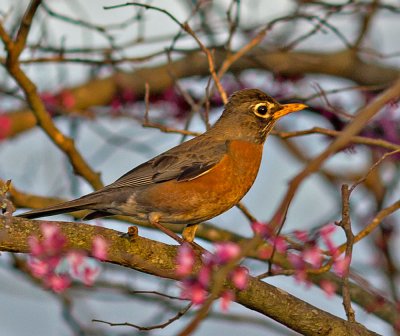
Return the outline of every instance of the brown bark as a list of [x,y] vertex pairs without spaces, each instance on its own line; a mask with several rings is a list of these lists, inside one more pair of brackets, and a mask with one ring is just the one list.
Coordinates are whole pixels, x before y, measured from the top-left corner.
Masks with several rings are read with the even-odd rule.
[[[251,277],[248,287],[244,290],[238,292],[236,301],[240,304],[271,318],[280,323],[304,335],[377,335],[357,323],[350,323],[311,305],[293,296],[286,292],[255,278]],[[57,225],[68,238],[68,248],[81,249],[90,252],[93,236],[98,235],[103,236],[109,244],[107,262],[116,264],[157,276],[178,280],[175,271],[175,263],[177,251],[177,246],[172,246],[137,236],[131,240],[121,237],[121,233],[110,229],[78,223],[64,222],[52,222]],[[11,224],[7,224],[5,217],[0,217],[0,250],[18,253],[29,253],[28,238],[33,235],[40,236],[40,221],[35,221],[17,218],[11,218]]]
[[[248,69],[258,69],[289,76],[294,76],[310,74],[324,74],[349,79],[361,85],[387,85],[394,81],[400,74],[400,70],[393,67],[387,67],[381,64],[363,62],[351,49],[332,53],[300,52],[265,51],[261,49],[255,49],[254,51],[237,60],[230,66],[230,71],[236,74]],[[75,98],[74,113],[78,113],[95,106],[104,106],[109,104],[118,90],[128,89],[133,91],[139,100],[145,96],[145,83],[149,84],[152,94],[160,93],[172,86],[175,79],[185,78],[193,76],[209,76],[209,66],[206,56],[199,52],[193,52],[173,62],[151,67],[143,67],[131,73],[116,73],[109,77],[92,79],[78,86],[66,89]],[[16,118],[9,136],[13,136],[36,125],[36,120],[27,114],[25,110],[9,112],[10,117]],[[214,55],[216,68],[219,68],[228,55],[225,51],[217,50]]]

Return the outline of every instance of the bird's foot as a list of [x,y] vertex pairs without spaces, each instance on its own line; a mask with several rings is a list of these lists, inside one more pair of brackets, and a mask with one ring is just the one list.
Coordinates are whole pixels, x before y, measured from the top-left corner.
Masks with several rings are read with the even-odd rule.
[[189,243],[192,243],[194,240],[196,231],[197,231],[199,225],[197,224],[193,224],[195,225],[188,225],[184,228],[182,232],[182,236],[185,241]]
[[125,233],[122,233],[121,232],[120,237],[128,239],[131,241],[138,237],[138,227],[136,226],[131,226],[127,229],[129,230]]
[[148,217],[150,223],[154,226],[159,229],[170,237],[176,241],[181,245],[186,241],[183,239],[175,233],[170,230],[159,223],[159,215],[154,213],[151,213]]

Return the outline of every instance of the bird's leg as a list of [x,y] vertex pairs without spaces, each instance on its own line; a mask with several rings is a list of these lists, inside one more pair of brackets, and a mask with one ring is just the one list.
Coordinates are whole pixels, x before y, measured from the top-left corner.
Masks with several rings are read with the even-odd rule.
[[195,234],[199,225],[200,224],[190,224],[192,225],[188,225],[183,229],[182,234],[183,239],[187,242],[192,243],[195,237]]
[[160,216],[156,213],[150,213],[148,217],[149,222],[154,226],[159,229],[170,237],[176,241],[180,244],[182,244],[186,241],[180,237],[176,234],[167,228],[163,226],[159,223]]

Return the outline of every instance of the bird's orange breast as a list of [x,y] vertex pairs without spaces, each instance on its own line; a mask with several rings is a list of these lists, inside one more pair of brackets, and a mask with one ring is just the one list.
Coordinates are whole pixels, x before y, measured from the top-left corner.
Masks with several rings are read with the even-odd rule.
[[231,141],[228,146],[228,151],[212,169],[203,175],[188,181],[178,181],[174,180],[152,185],[139,193],[136,198],[137,204],[143,209],[151,210],[159,215],[161,223],[173,223],[192,224],[213,218],[229,209],[240,201],[253,184],[258,172],[262,156],[262,145],[243,141]]

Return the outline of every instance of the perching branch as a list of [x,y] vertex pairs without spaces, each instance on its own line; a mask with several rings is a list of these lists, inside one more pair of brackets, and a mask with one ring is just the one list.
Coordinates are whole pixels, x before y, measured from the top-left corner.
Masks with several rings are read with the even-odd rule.
[[[251,277],[247,289],[238,292],[236,301],[243,306],[256,311],[304,335],[333,335],[337,336],[354,335],[378,335],[355,323],[350,323],[309,304],[271,285]],[[131,240],[122,237],[120,232],[113,230],[79,223],[67,222],[51,222],[59,227],[68,240],[68,248],[75,248],[87,251],[91,251],[91,246],[94,235],[102,236],[109,243],[107,262],[113,263],[164,278],[178,280],[175,270],[175,263],[177,252],[177,246],[168,245],[138,236]],[[17,218],[12,218],[12,225],[6,225],[4,217],[0,217],[0,250],[18,253],[29,253],[28,238],[33,235],[41,236],[40,225],[41,221],[35,221]],[[198,269],[200,259],[196,263]]]

